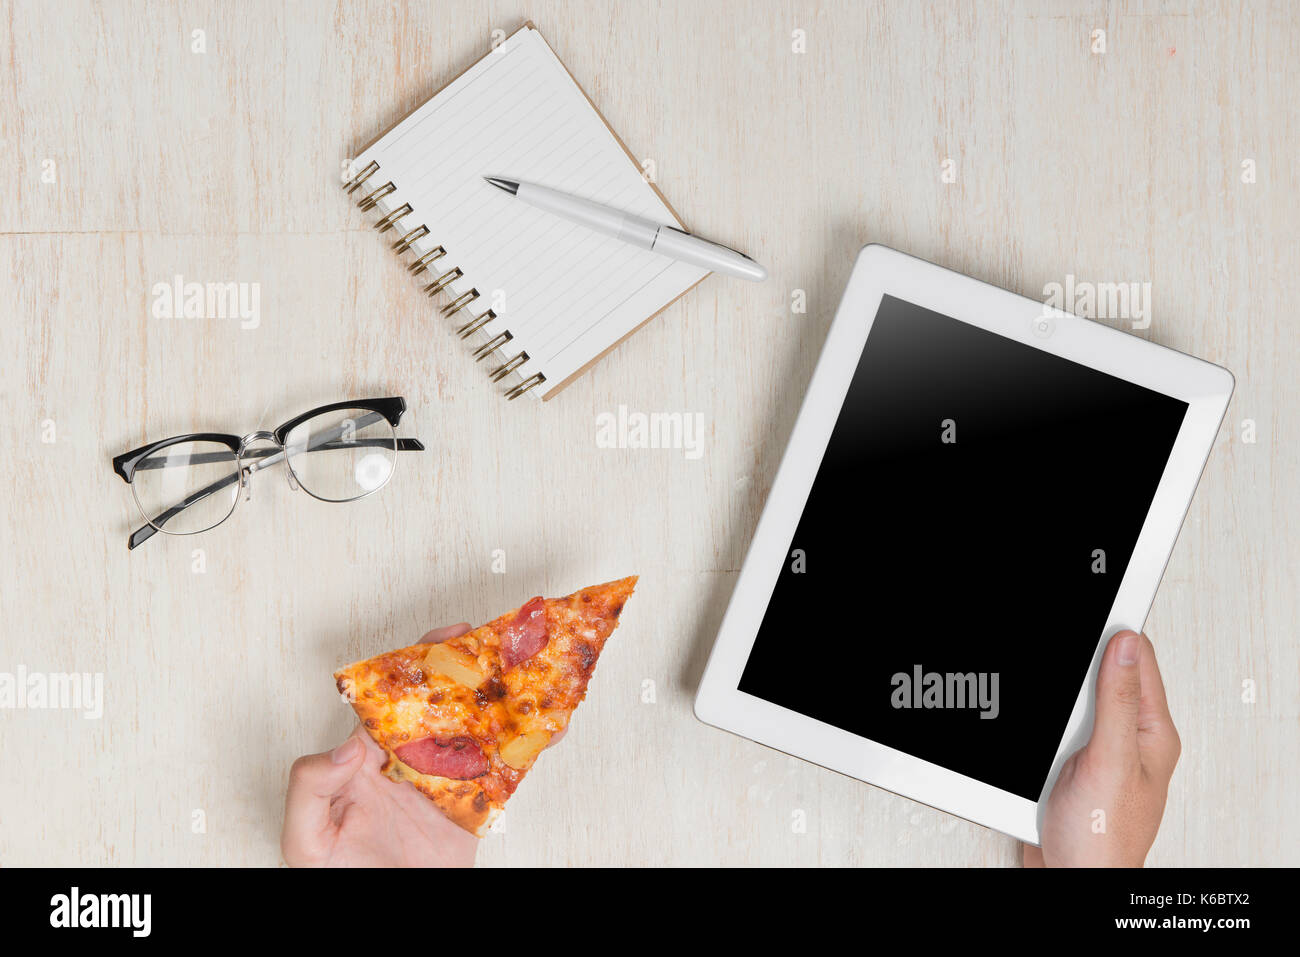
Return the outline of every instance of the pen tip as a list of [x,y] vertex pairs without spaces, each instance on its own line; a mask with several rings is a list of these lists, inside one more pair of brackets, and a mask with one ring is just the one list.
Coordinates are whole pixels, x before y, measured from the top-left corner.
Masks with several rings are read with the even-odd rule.
[[511,194],[516,194],[519,186],[517,182],[507,180],[503,178],[491,176],[484,176],[485,181],[494,186]]

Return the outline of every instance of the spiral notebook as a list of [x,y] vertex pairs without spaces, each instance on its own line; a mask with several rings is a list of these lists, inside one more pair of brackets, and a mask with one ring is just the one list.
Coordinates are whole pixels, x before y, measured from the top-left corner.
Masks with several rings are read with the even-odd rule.
[[542,184],[684,229],[679,218],[531,23],[520,29],[367,148],[352,162],[344,188],[363,211],[376,211],[375,229],[393,236],[392,246],[429,295],[442,302],[436,316],[470,345],[471,354],[506,397],[552,397],[607,352],[703,279],[708,271],[627,244],[526,205],[483,181],[486,174]]

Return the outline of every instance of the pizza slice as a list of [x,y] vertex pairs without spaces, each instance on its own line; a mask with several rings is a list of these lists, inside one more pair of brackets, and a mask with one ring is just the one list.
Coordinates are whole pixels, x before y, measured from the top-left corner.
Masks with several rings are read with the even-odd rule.
[[543,748],[568,725],[571,714],[583,698],[595,664],[637,582],[636,576],[587,588],[561,599],[535,599],[481,627],[446,642],[411,646],[344,667],[335,673],[338,689],[353,706],[363,726],[389,757],[382,771],[394,781],[409,781],[458,825],[482,838]]

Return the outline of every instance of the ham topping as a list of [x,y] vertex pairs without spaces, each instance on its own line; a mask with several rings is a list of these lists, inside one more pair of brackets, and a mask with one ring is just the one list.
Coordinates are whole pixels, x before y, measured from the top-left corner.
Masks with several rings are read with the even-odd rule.
[[418,772],[452,779],[467,780],[478,777],[486,773],[489,767],[487,760],[473,739],[465,736],[457,736],[449,738],[428,737],[409,742],[394,749],[397,758]]
[[510,668],[532,657],[547,645],[548,639],[544,599],[540,596],[532,599],[522,606],[514,619],[506,628],[500,643],[500,652],[505,667]]

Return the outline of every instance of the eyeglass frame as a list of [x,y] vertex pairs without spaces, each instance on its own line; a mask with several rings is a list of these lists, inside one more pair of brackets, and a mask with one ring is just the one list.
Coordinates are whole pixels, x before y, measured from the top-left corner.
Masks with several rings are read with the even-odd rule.
[[[192,505],[236,482],[239,489],[247,490],[248,475],[275,462],[251,462],[246,467],[244,460],[249,444],[256,441],[272,441],[277,448],[263,451],[263,457],[282,456],[291,478],[293,487],[320,501],[334,503],[352,502],[381,490],[391,478],[392,470],[379,486],[348,499],[330,499],[317,495],[302,483],[293,467],[285,441],[291,431],[311,418],[334,411],[356,409],[380,414],[395,431],[407,406],[403,396],[337,402],[315,408],[293,418],[270,431],[256,431],[244,436],[220,433],[193,433],[175,436],[148,444],[114,457],[112,461],[114,470],[132,489],[132,497],[147,524],[132,532],[128,539],[128,550],[133,550],[159,532],[177,536],[199,534],[216,528],[232,516],[239,500],[238,490],[234,504],[222,519],[211,526],[191,532],[174,532],[159,527],[148,516],[134,489],[133,480],[140,465],[148,456],[165,448],[187,442],[210,442],[228,447],[234,456],[236,468],[233,474],[203,489],[180,504],[167,509],[159,517],[164,522]],[[417,439],[394,436],[394,451],[425,451],[425,446]]]

